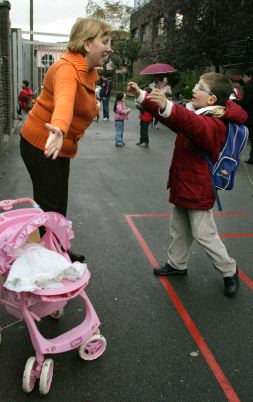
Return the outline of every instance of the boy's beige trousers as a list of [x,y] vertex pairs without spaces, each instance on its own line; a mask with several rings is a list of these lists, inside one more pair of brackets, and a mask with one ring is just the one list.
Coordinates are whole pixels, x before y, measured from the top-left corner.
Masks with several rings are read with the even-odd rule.
[[214,265],[221,273],[223,277],[232,276],[236,271],[236,261],[230,257],[224,244],[220,239],[214,219],[212,210],[206,210],[208,211],[180,208],[182,207],[173,206],[170,227],[170,236],[173,238],[168,249],[168,263],[176,269],[186,269],[193,242],[195,240],[202,246]]

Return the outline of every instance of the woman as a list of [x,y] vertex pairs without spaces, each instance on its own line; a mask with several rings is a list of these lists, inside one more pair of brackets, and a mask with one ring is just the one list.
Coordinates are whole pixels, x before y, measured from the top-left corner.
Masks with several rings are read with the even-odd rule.
[[[103,65],[111,51],[111,27],[107,24],[94,18],[79,18],[72,28],[68,45],[68,51],[56,62],[49,69],[44,79],[42,91],[21,130],[21,140],[20,144],[21,154],[32,181],[35,200],[44,211],[54,211],[66,216],[68,196],[68,184],[70,161],[76,154],[79,139],[83,136],[86,129],[91,123],[94,117],[99,114],[99,104],[96,100],[95,89],[95,83],[99,78],[95,68]],[[84,256],[70,252],[71,261],[84,261]]]

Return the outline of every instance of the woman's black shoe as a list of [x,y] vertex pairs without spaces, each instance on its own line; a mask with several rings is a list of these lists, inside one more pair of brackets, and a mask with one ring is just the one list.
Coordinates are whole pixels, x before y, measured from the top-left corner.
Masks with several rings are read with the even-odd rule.
[[78,261],[78,262],[83,263],[85,261],[85,257],[84,255],[75,253],[69,250],[68,253],[69,256],[72,263],[73,262]]

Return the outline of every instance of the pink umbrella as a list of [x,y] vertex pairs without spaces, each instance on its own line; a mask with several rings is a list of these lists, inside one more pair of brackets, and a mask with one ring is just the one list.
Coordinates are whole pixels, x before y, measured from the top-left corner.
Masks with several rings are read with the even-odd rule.
[[177,71],[175,68],[168,64],[160,63],[154,63],[156,64],[152,64],[146,67],[139,73],[140,75],[151,74],[158,74],[175,72]]

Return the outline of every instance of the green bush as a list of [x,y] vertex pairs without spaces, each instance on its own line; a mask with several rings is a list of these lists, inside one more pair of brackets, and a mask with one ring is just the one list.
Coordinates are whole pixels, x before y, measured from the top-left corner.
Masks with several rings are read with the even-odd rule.
[[[183,72],[179,72],[168,74],[161,74],[161,79],[166,76],[172,88],[173,93],[179,91],[185,99],[192,99],[192,90],[195,85],[199,80],[200,75],[203,74],[203,70],[195,70],[193,71],[187,70]],[[154,79],[155,75],[141,75],[137,74],[133,76],[127,76],[127,74],[117,74],[117,81],[114,76],[113,89],[116,93],[120,91],[127,92],[127,85],[130,80],[136,82],[141,89],[145,89]]]
[[182,96],[186,99],[191,99],[192,97],[192,89],[193,89],[195,85],[199,80],[200,75],[203,74],[203,70],[195,70],[193,71],[187,70],[181,73],[180,74],[180,79],[178,85],[178,89]]

